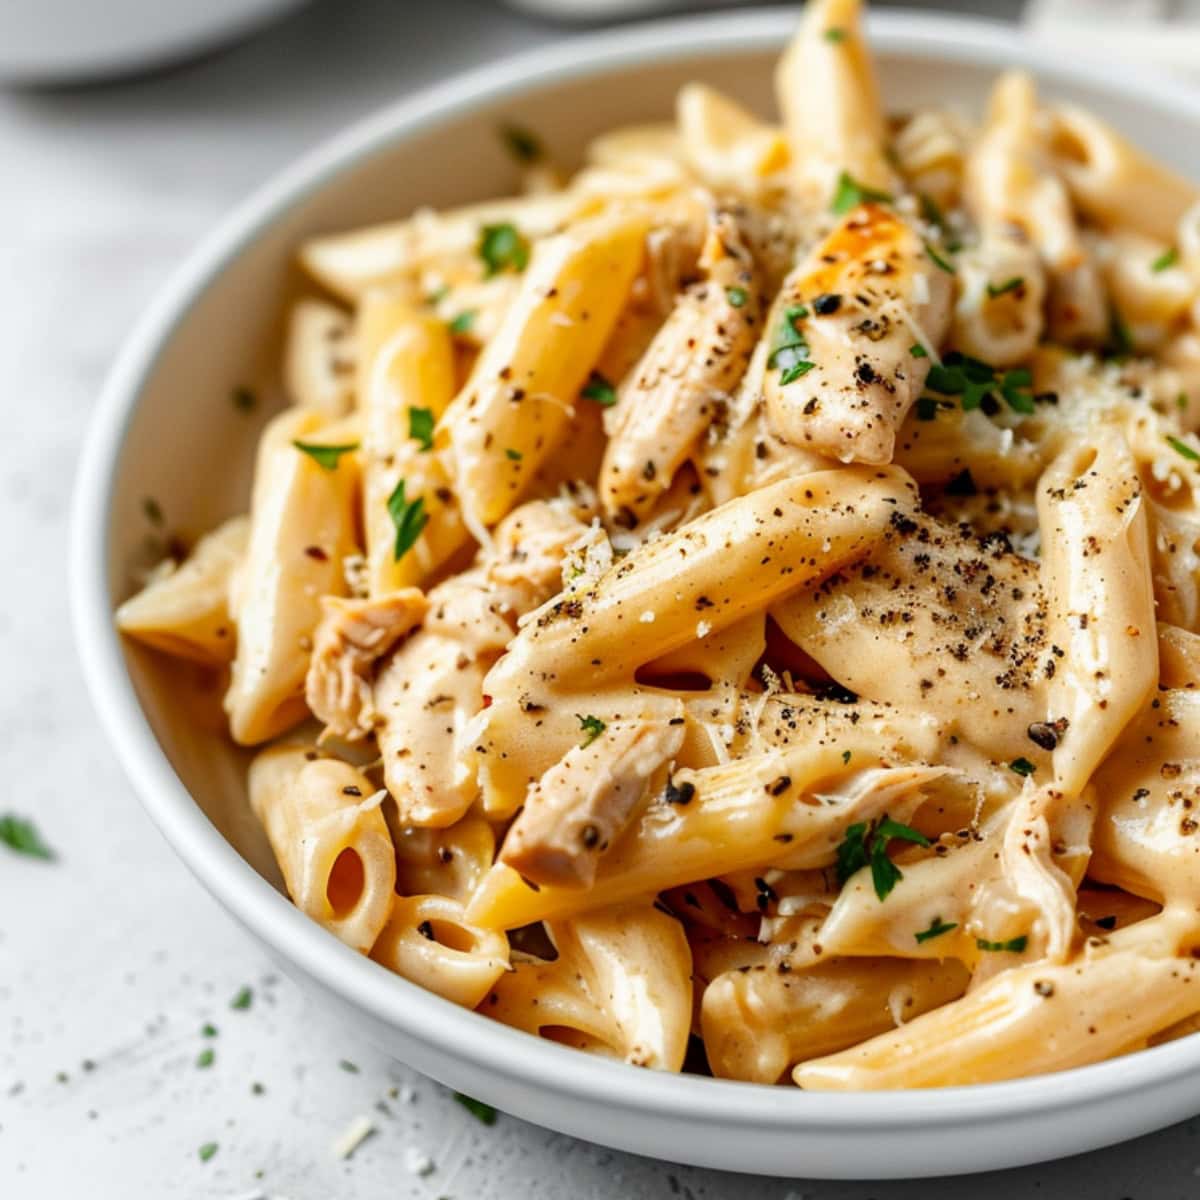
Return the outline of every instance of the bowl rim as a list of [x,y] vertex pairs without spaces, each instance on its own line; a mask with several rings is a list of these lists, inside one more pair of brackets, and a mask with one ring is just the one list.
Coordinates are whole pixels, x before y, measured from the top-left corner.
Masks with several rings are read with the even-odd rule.
[[[146,810],[177,854],[206,888],[269,948],[335,995],[413,1040],[430,1042],[446,1057],[467,1061],[531,1089],[646,1115],[669,1116],[697,1127],[753,1126],[762,1131],[900,1133],[937,1125],[942,1135],[983,1120],[998,1123],[1128,1098],[1149,1087],[1179,1081],[1200,1067],[1200,1037],[1195,1036],[1098,1064],[1004,1082],[902,1092],[828,1093],[634,1069],[525,1034],[455,1005],[357,955],[300,912],[250,866],[213,826],[176,774],[150,727],[125,666],[108,589],[107,552],[116,474],[128,428],[160,354],[196,301],[244,248],[294,205],[353,165],[424,129],[535,87],[647,63],[757,51],[779,46],[795,24],[794,14],[778,10],[741,11],[649,22],[570,38],[469,71],[386,106],[328,138],[245,200],[187,257],[136,324],[109,372],[87,431],[73,498],[69,550],[70,597],[75,638],[89,692],[104,729]],[[872,43],[883,53],[944,57],[950,62],[1001,69],[1016,62],[1056,81],[1095,84],[1094,68],[1006,25],[976,18],[892,10],[868,18]],[[1179,83],[1116,69],[1106,62],[1103,87],[1116,97],[1138,95],[1200,123],[1200,96]],[[1006,1162],[1025,1161],[1017,1150]]]

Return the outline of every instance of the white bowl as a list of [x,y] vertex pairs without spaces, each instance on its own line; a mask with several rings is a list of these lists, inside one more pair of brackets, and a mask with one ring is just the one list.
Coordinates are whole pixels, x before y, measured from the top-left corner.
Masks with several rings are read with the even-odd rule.
[[[71,557],[75,628],[89,685],[108,734],[152,817],[200,881],[302,982],[320,993],[387,1050],[423,1072],[530,1121],[614,1147],[683,1162],[760,1173],[854,1178],[918,1176],[1001,1168],[1079,1152],[1138,1135],[1200,1111],[1200,1036],[1103,1064],[1015,1082],[910,1093],[822,1094],[650,1072],[591,1057],[504,1027],[429,994],[353,953],[290,906],[244,800],[243,756],[220,737],[196,728],[154,656],[119,640],[110,615],[128,589],[127,565],[146,533],[142,498],[156,496],[174,526],[200,529],[246,505],[254,435],[263,415],[248,418],[229,402],[230,391],[274,358],[282,300],[295,284],[288,262],[303,236],[402,214],[423,202],[437,205],[501,194],[516,182],[494,130],[501,118],[529,123],[568,160],[586,138],[616,124],[667,115],[677,87],[700,76],[757,106],[768,106],[772,64],[793,22],[778,10],[665,22],[591,36],[480,70],[386,109],[320,147],[242,206],[186,263],[131,336],[106,384],[88,437],[76,492]],[[889,103],[895,110],[940,101],[978,108],[993,74],[1016,63],[1031,66],[1049,93],[1085,103],[1185,172],[1200,177],[1200,98],[1163,82],[1089,70],[1000,27],[965,20],[889,12],[870,22]]]

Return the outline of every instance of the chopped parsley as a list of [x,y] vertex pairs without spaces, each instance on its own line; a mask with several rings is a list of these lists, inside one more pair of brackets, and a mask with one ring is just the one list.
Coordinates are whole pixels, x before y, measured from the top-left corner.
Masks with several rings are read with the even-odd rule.
[[848,765],[851,760],[852,753],[849,749],[842,752],[841,758],[844,765]]
[[55,858],[55,852],[43,841],[32,821],[10,814],[0,815],[0,842],[17,853],[30,857],[50,861]]
[[529,243],[512,223],[506,222],[494,225],[484,225],[480,234],[478,253],[485,266],[485,277],[490,278],[507,270],[511,270],[518,273],[524,270],[528,263],[530,250]]
[[590,374],[587,381],[581,390],[581,395],[605,408],[614,406],[618,400],[617,393],[612,383],[603,375],[594,369]]
[[848,35],[844,29],[837,27],[832,27],[825,30],[823,34],[824,39],[830,43],[839,44],[845,41]]
[[[1000,374],[988,364],[957,352],[949,352],[941,364],[931,366],[926,382],[929,389],[943,396],[959,396],[963,412],[983,408],[985,412],[998,410],[998,397],[1002,397],[1012,411],[1028,416],[1035,411],[1035,401],[1031,391],[1032,373],[1026,368],[1015,368]],[[937,404],[926,407],[927,417],[918,408],[918,418],[932,420]]]
[[940,936],[958,927],[956,923],[944,923],[940,916],[935,916],[927,928],[914,934],[916,942],[920,944]]
[[916,829],[885,816],[877,822],[857,822],[848,827],[836,853],[836,868],[839,885],[843,885],[852,875],[865,866],[870,866],[875,893],[880,901],[886,898],[903,875],[887,855],[887,849],[891,840],[901,840],[927,847],[931,844],[928,839]]
[[149,522],[154,525],[160,527],[164,524],[165,519],[161,507],[155,498],[148,496],[143,499],[142,508],[144,514]]
[[526,165],[534,164],[544,158],[544,148],[539,138],[528,129],[513,123],[506,123],[501,126],[499,131],[506,148],[519,163]]
[[938,268],[947,273],[952,274],[956,274],[956,267],[945,258],[938,253],[929,242],[924,242],[924,247],[928,256]]
[[1181,392],[1176,398],[1176,407],[1180,410],[1186,410],[1188,406],[1188,398],[1186,393]]
[[215,1060],[215,1053],[211,1046],[202,1050],[198,1055],[195,1061],[196,1068],[205,1069],[211,1067]]
[[1182,456],[1187,459],[1195,462],[1200,461],[1200,454],[1192,447],[1180,439],[1171,435],[1167,435],[1166,439],[1173,449]]
[[916,343],[910,347],[910,356],[920,359],[929,357],[928,353],[923,345]]
[[992,941],[981,938],[976,939],[977,948],[983,951],[1021,953],[1026,949],[1028,939],[1026,935],[1022,935],[1003,941]]
[[210,1023],[205,1023],[201,1029],[201,1035],[207,1038],[212,1038],[217,1036],[218,1032],[217,1028]]
[[435,424],[435,419],[431,409],[420,407],[408,407],[408,434],[410,438],[420,443],[422,451],[427,452],[433,449],[433,435]]
[[1118,358],[1128,358],[1133,354],[1134,348],[1132,335],[1126,323],[1117,308],[1113,306],[1110,311],[1109,332],[1108,341],[1104,349],[1108,356]]
[[510,461],[519,462],[522,460],[523,456],[522,452],[510,447],[505,449],[505,455]]
[[198,1156],[201,1162],[207,1162],[213,1158],[218,1150],[218,1143],[214,1142],[206,1142],[199,1147],[198,1152]]
[[1168,269],[1176,265],[1179,259],[1179,253],[1176,247],[1172,247],[1165,251],[1152,261],[1150,268],[1153,273],[1159,273]]
[[892,195],[884,191],[873,189],[854,180],[844,169],[839,176],[831,204],[831,212],[837,215],[842,215],[861,204],[869,202],[893,203]]
[[464,335],[471,331],[477,314],[474,310],[465,310],[457,315],[448,322],[449,331],[455,335]]
[[581,730],[584,736],[583,740],[580,744],[582,748],[589,747],[606,729],[606,723],[592,715],[584,716],[576,714],[581,726]]
[[748,297],[748,293],[746,289],[740,286],[730,286],[725,289],[727,298],[731,306],[735,308],[741,308],[747,303]]
[[809,315],[809,309],[801,304],[787,307],[779,324],[772,335],[767,367],[781,370],[780,385],[784,386],[796,380],[814,368],[815,364],[808,360],[809,346],[805,337],[797,324]]
[[485,1103],[464,1094],[456,1092],[453,1098],[463,1107],[485,1125],[490,1126],[494,1125],[497,1119],[497,1113],[496,1109]]
[[987,293],[990,298],[997,298],[1006,294],[1017,290],[1022,287],[1025,282],[1023,276],[1015,276],[998,285],[994,285],[989,281],[987,285]]
[[1035,764],[1023,757],[1018,757],[1009,763],[1009,769],[1020,776],[1027,777],[1033,775],[1036,769]]
[[248,1010],[251,1006],[253,998],[253,994],[252,989],[248,986],[243,986],[235,995],[230,1003],[230,1008],[234,1010]]
[[341,1059],[338,1065],[344,1071],[351,1074],[356,1074],[360,1073],[359,1068],[355,1063],[349,1060]]
[[327,471],[333,471],[337,469],[341,456],[358,449],[358,443],[348,443],[336,445],[328,445],[309,443],[294,439],[293,446],[310,457],[323,469]]
[[253,411],[257,405],[257,399],[254,393],[248,388],[244,386],[238,386],[232,392],[232,403],[237,410],[247,413]]
[[405,496],[405,481],[400,479],[387,501],[387,509],[396,530],[396,537],[394,547],[394,561],[399,561],[404,555],[416,543],[428,520],[423,497],[418,497],[410,501]]

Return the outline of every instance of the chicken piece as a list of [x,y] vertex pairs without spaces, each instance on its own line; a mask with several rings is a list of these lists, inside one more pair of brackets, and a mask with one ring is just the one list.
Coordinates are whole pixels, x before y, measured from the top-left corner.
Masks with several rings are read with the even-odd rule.
[[681,705],[679,723],[591,728],[585,726],[584,740],[547,771],[531,790],[522,811],[508,833],[499,859],[538,885],[589,887],[594,882],[598,860],[627,824],[652,775],[678,752],[683,740],[684,728]]
[[606,422],[610,436],[601,473],[601,498],[605,513],[643,519],[697,445],[704,431],[720,416],[750,360],[761,322],[760,285],[756,268],[732,214],[718,210],[711,219],[700,261],[705,278],[681,292],[670,315],[621,389],[619,402]]
[[421,622],[429,605],[419,588],[407,588],[377,599],[322,598],[323,615],[314,636],[313,650],[306,679],[306,700],[314,715],[335,735],[354,740],[370,734],[376,721],[371,689],[376,664],[391,651],[400,640]]
[[470,771],[458,762],[458,738],[483,703],[482,678],[512,638],[518,617],[549,599],[561,586],[561,564],[569,547],[581,537],[594,510],[591,492],[580,488],[574,497],[528,503],[513,511],[496,529],[491,550],[481,553],[475,567],[435,587],[428,595],[429,610],[421,631],[397,650],[379,672],[373,692],[379,723],[377,734],[386,785],[396,802],[402,825],[444,827],[460,819],[475,795]]
[[771,428],[786,442],[846,462],[885,464],[892,459],[897,430],[922,389],[931,361],[928,351],[937,349],[946,331],[951,313],[952,276],[939,265],[914,228],[893,209],[874,202],[857,205],[785,282],[772,317],[771,348],[763,390]]

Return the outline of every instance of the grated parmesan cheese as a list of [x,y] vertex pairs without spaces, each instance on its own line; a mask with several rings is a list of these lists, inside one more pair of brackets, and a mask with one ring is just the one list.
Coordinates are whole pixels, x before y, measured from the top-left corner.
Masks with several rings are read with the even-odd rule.
[[345,1130],[333,1144],[333,1152],[339,1159],[349,1159],[358,1148],[375,1130],[375,1125],[368,1116],[360,1115],[352,1121]]

